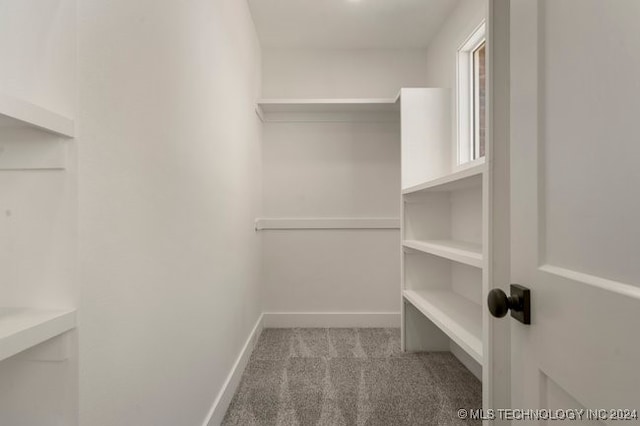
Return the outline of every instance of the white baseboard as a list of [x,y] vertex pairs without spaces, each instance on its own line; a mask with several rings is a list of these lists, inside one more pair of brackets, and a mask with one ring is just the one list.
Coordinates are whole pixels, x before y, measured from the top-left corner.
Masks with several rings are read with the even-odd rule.
[[267,312],[263,313],[264,328],[286,328],[309,327],[319,327],[323,328],[332,327],[338,328],[359,327],[365,328],[380,327],[395,327],[399,328],[401,323],[401,316],[400,312]]
[[222,388],[215,400],[207,416],[203,426],[216,426],[220,425],[223,419],[240,382],[242,376],[260,335],[264,327],[264,314],[261,314],[247,339]]

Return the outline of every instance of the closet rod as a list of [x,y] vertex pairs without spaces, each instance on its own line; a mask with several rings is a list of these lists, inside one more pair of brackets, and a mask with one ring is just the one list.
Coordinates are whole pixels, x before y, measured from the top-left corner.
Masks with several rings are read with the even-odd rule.
[[269,230],[300,230],[323,229],[400,229],[400,219],[387,217],[381,218],[358,217],[356,218],[335,218],[262,218],[256,219],[255,226],[256,231]]

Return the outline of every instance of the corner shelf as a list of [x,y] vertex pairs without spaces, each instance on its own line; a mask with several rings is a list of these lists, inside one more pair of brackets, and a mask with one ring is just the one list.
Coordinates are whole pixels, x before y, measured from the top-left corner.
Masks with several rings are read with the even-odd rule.
[[405,195],[414,194],[423,191],[438,191],[443,192],[476,187],[482,185],[482,175],[487,169],[486,162],[482,161],[475,165],[456,172],[403,189],[401,194]]
[[481,306],[451,291],[435,290],[403,290],[403,298],[410,303],[437,326],[476,361],[481,364],[483,360],[482,337],[482,313]]
[[75,124],[74,120],[56,112],[42,107],[29,102],[6,94],[0,93],[0,122],[15,122],[40,129],[50,133],[70,138],[75,137]]
[[481,244],[450,240],[429,240],[425,241],[411,240],[403,240],[403,247],[419,251],[454,261],[479,268],[483,268],[483,257]]
[[0,308],[0,362],[14,355],[66,332],[76,327],[76,310],[55,310],[24,308]]

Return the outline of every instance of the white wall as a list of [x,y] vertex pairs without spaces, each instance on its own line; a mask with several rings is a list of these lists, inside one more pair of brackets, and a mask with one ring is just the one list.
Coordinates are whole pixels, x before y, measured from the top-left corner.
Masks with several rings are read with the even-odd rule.
[[260,124],[252,108],[260,90],[260,50],[246,2],[234,0],[128,1],[81,0],[79,7],[80,177],[80,251],[82,294],[80,325],[80,421],[82,425],[201,425],[260,313],[260,240],[253,227],[254,218],[260,214],[261,138]]
[[[426,82],[429,87],[439,87],[455,89],[456,83],[456,54],[457,50],[478,25],[485,19],[487,7],[486,0],[459,0],[458,4],[444,23],[427,47],[426,60],[427,64],[426,73]],[[455,102],[451,103],[455,106]]]
[[264,98],[358,98],[395,97],[401,87],[423,87],[426,82],[427,59],[424,50],[415,49],[265,49],[263,57],[263,89],[262,94]]
[[75,20],[76,0],[58,0],[44,3],[37,0],[3,0],[0,4],[0,52],[2,56],[2,65],[0,69],[0,91],[4,94],[16,97],[66,116],[73,116],[75,111],[75,74],[76,43]]
[[289,215],[295,217],[390,217],[399,215],[399,138],[400,126],[398,122],[372,122],[316,123],[264,123],[264,196],[263,213],[268,217],[280,217]]
[[487,8],[486,0],[460,0],[458,4],[447,19],[429,44],[426,52],[427,66],[426,79],[428,87],[439,87],[452,89],[451,120],[452,137],[447,148],[450,152],[450,166],[452,170],[458,169],[457,142],[457,71],[456,66],[458,50],[463,43],[486,18]]
[[[263,156],[264,216],[272,217],[400,217],[400,127],[398,122],[358,123],[266,123],[264,127]],[[265,286],[265,311],[318,313],[349,312],[397,313],[400,307],[399,288],[400,266],[399,244],[400,236],[398,230],[310,230],[280,231],[264,231],[263,247]],[[395,97],[401,87],[422,86],[426,83],[426,53],[422,50],[328,50],[268,49],[263,52],[263,98],[310,98]],[[299,325],[299,317],[292,317],[291,321],[277,324]],[[338,321],[338,325],[353,325],[354,317],[343,322]],[[399,326],[399,316],[390,316],[393,324]],[[324,325],[328,323],[312,322],[303,325]]]
[[[263,155],[264,217],[399,217],[399,141],[400,129],[398,123],[265,123]],[[264,230],[263,245],[265,311],[270,312],[394,312],[398,310],[399,234],[396,230]]]

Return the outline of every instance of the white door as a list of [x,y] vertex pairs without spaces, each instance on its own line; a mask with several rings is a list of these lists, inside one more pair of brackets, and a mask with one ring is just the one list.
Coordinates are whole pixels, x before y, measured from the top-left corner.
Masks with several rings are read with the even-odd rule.
[[[640,0],[511,0],[511,222],[512,281],[531,288],[531,325],[525,325],[510,317],[512,360],[511,379],[513,408],[570,408],[640,410]],[[609,418],[592,424],[640,424],[638,420],[620,421]],[[598,413],[635,417],[632,411]]]

